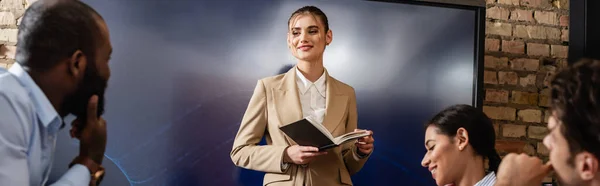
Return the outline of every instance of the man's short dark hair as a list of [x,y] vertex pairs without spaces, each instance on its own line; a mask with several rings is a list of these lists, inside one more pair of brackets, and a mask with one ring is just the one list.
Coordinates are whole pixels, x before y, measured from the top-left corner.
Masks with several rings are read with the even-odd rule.
[[88,59],[94,59],[96,49],[99,45],[100,39],[100,33],[98,20],[102,20],[101,16],[94,10],[83,2],[76,0],[40,0],[32,4],[26,11],[19,26],[16,55],[16,61],[20,64],[36,70],[43,71],[53,67],[63,60],[72,56],[75,51],[81,50]]
[[585,151],[595,154],[596,158],[600,158],[600,60],[583,59],[572,66],[565,69],[556,75],[551,83],[551,93],[552,107],[556,114],[563,135],[568,143],[571,155],[572,155],[568,162],[573,165],[574,154]]

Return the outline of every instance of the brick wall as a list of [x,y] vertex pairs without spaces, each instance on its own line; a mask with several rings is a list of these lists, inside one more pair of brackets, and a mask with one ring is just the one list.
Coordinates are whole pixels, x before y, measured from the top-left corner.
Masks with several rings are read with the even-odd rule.
[[[502,156],[509,152],[525,153],[538,156],[545,160],[548,160],[548,151],[542,143],[542,139],[549,132],[546,128],[550,92],[548,84],[553,74],[559,69],[567,65],[566,61],[568,45],[569,4],[567,0],[486,0],[487,4],[486,18],[485,60],[484,83],[485,94],[483,111],[493,119],[497,135],[497,148]],[[551,181],[549,176],[545,181]]]
[[14,62],[15,53],[17,36],[17,27],[20,22],[20,19],[28,6],[28,5],[37,0],[0,0],[0,68],[7,68],[11,66]]

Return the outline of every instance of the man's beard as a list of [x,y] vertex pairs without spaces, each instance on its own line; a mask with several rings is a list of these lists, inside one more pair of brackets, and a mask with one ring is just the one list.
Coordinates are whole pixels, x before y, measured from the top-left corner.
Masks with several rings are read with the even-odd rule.
[[98,96],[97,112],[97,116],[100,117],[104,112],[104,96],[105,90],[107,86],[107,81],[102,78],[99,74],[96,68],[90,65],[86,69],[84,77],[81,83],[79,84],[78,89],[75,93],[68,97],[66,99],[64,106],[67,112],[74,115],[78,118],[85,120],[87,119],[87,114],[89,102],[90,98],[94,95]]

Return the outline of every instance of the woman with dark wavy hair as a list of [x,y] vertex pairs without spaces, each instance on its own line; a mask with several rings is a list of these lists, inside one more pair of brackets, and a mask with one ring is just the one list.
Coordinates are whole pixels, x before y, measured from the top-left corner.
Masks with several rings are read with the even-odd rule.
[[[467,186],[481,186],[494,185],[496,179],[495,175],[501,160],[495,148],[495,131],[491,120],[480,110],[468,105],[454,105],[442,111],[433,117],[425,126],[426,130],[425,139],[425,147],[427,151],[422,161],[422,166],[428,168],[436,182],[440,186],[446,185]],[[488,162],[488,169],[486,174],[485,165],[486,159]]]

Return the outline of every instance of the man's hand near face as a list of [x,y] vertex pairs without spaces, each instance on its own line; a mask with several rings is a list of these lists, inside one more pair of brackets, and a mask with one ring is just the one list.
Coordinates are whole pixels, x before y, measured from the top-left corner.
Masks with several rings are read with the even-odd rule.
[[[90,158],[98,164],[102,163],[103,158],[106,147],[107,130],[106,129],[106,121],[101,117],[97,117],[98,96],[94,95],[89,99],[87,114],[86,118],[77,118],[73,121],[72,126],[71,133],[71,137],[75,137],[80,140],[80,150],[79,157],[85,157]],[[80,122],[86,122],[84,124]]]

